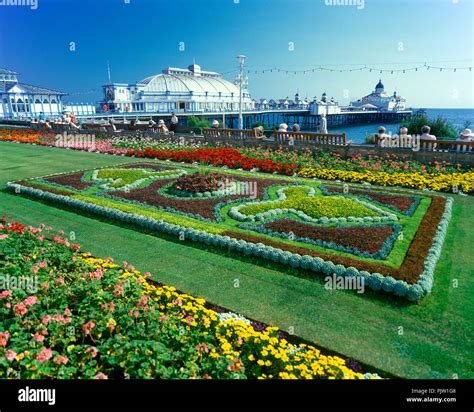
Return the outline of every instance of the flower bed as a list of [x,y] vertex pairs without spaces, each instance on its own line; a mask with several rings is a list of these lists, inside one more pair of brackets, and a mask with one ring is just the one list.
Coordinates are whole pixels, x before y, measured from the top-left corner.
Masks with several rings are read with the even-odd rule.
[[375,172],[369,170],[362,172],[308,168],[304,168],[298,173],[300,177],[333,180],[339,180],[357,183],[367,182],[373,184],[384,186],[395,186],[406,187],[416,189],[428,189],[433,191],[448,192],[454,192],[461,191],[465,193],[469,193],[474,192],[474,172],[443,174],[426,174],[414,172],[409,174],[403,173],[397,173]]
[[[154,181],[152,175],[138,186],[129,177],[133,175],[139,181],[143,180],[143,173],[136,174],[138,170],[147,168],[146,164],[137,164],[121,169],[130,171],[126,178],[128,190],[116,190],[93,181],[90,177],[106,168],[83,172],[83,179],[94,183],[92,187],[78,192],[64,186],[64,193],[58,193],[59,186],[49,187],[41,178],[6,184],[17,192],[38,197],[42,199],[139,225],[150,230],[163,232],[184,241],[198,242],[213,248],[220,248],[321,274],[363,278],[369,288],[395,294],[416,302],[431,291],[434,271],[450,218],[452,199],[422,193],[411,216],[381,204],[381,196],[415,196],[411,193],[376,191],[378,202],[368,197],[362,200],[354,198],[352,194],[338,193],[337,197],[325,195],[320,183],[298,179],[264,179],[258,175],[244,172],[221,172],[232,179],[255,184],[255,194],[228,195],[221,198],[190,198],[175,196],[165,192],[178,177]],[[298,236],[286,236],[281,232],[261,231],[262,224],[269,224],[277,219],[292,219],[320,226],[298,226]],[[356,238],[355,233],[364,227],[377,233],[382,222],[386,225],[396,224],[389,236],[381,241],[380,248],[375,250],[370,236]],[[336,236],[334,227],[347,228],[345,232],[354,234],[353,244]],[[281,202],[291,200],[296,196],[294,207],[282,206]],[[191,167],[175,168],[187,174],[197,171]],[[242,227],[241,221],[248,222]]]
[[399,235],[401,228],[399,225],[363,226],[346,226],[326,227],[307,224],[291,219],[277,219],[259,227],[249,228],[272,236],[277,236],[298,241],[311,243],[346,252],[357,254],[358,256],[369,257],[380,259],[386,258],[391,250],[394,242]]
[[[260,148],[242,148],[238,149],[206,146],[185,140],[179,143],[166,140],[162,142],[148,138],[102,137],[98,135],[95,140],[94,145],[85,147],[82,142],[67,144],[68,148],[80,150],[95,151],[108,154],[165,160],[186,163],[197,163],[205,165],[222,166],[233,169],[254,170],[291,176],[297,173],[304,177],[315,177],[333,180],[342,180],[352,182],[369,182],[385,186],[398,186],[419,189],[427,188],[434,191],[474,193],[474,172],[468,168],[464,168],[459,164],[452,164],[445,161],[425,164],[410,160],[406,157],[388,153],[384,156],[369,156],[365,158],[359,155],[344,159],[339,153],[326,152],[317,148],[304,148],[299,150]],[[0,140],[56,146],[56,135],[28,130],[0,130]]]
[[325,194],[333,194],[344,193],[354,195],[368,199],[378,203],[378,204],[387,206],[394,210],[402,212],[408,215],[412,215],[419,203],[421,197],[383,193],[375,191],[363,190],[346,187],[325,185],[321,188]]
[[[125,379],[179,379],[364,379],[379,378],[376,374],[354,372],[343,358],[324,354],[311,345],[293,343],[282,337],[279,329],[259,324],[255,326],[243,317],[230,313],[220,314],[209,308],[205,301],[177,291],[172,287],[156,285],[149,281],[150,274],[142,274],[126,262],[120,265],[79,252],[79,246],[65,239],[62,232],[54,233],[47,226],[27,227],[17,222],[4,223],[0,224],[0,244],[2,283],[0,290],[0,378],[21,379]],[[26,276],[31,282],[21,283]]]

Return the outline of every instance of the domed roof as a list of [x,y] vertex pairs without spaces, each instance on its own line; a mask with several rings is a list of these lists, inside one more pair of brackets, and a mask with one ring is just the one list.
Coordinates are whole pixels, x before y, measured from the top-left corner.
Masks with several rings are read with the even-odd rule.
[[384,85],[382,84],[381,79],[380,79],[378,83],[375,87],[377,89],[384,89]]
[[145,92],[163,93],[167,92],[174,93],[187,93],[191,92],[199,94],[207,92],[210,94],[216,94],[221,93],[224,95],[229,95],[233,93],[235,96],[239,95],[239,88],[230,82],[222,78],[199,76],[194,76],[171,74],[158,74],[146,78],[137,83],[139,85],[145,86],[143,90]]

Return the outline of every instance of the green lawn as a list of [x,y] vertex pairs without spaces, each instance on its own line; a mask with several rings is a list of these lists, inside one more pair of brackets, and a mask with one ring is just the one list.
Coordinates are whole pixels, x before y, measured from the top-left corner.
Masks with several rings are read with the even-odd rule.
[[[285,330],[293,327],[294,333],[319,345],[357,359],[365,363],[400,376],[415,378],[452,378],[454,374],[460,378],[474,378],[474,364],[471,354],[472,333],[474,329],[473,290],[474,258],[471,251],[474,244],[474,230],[472,225],[473,197],[455,197],[452,219],[440,262],[437,267],[433,292],[418,305],[370,291],[362,295],[347,291],[327,291],[321,278],[311,278],[303,272],[239,256],[232,256],[162,236],[148,233],[108,220],[49,205],[2,190],[0,194],[0,213],[13,214],[15,219],[34,225],[45,223],[68,233],[74,232],[77,242],[97,256],[111,256],[120,261],[125,260],[134,264],[139,270],[152,272],[158,280],[252,318],[276,325]],[[0,187],[9,181],[49,174],[123,163],[134,159],[61,149],[2,142],[0,146]],[[237,278],[240,287],[235,287]]]

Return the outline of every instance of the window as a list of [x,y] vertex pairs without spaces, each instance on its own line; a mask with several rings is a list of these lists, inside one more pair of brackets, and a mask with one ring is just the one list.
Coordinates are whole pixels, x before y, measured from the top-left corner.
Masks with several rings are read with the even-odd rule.
[[41,104],[41,101],[38,99],[36,99],[35,102],[35,104]]
[[52,104],[56,104],[57,103],[55,99],[53,98],[51,101]]
[[46,99],[47,98],[43,99],[43,103],[47,104],[50,102]]

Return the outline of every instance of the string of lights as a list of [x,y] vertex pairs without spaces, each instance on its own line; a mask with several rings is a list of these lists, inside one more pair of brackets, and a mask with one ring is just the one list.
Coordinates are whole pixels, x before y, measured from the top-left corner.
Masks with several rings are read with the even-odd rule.
[[450,67],[445,67],[432,65],[426,64],[402,68],[383,68],[365,65],[361,67],[337,68],[322,65],[315,67],[299,70],[275,67],[257,70],[249,69],[245,72],[248,74],[282,73],[287,74],[303,74],[314,73],[318,71],[337,72],[343,73],[344,72],[350,72],[363,71],[394,74],[395,73],[405,73],[410,71],[433,70],[449,72],[466,71],[472,71],[472,66]]

